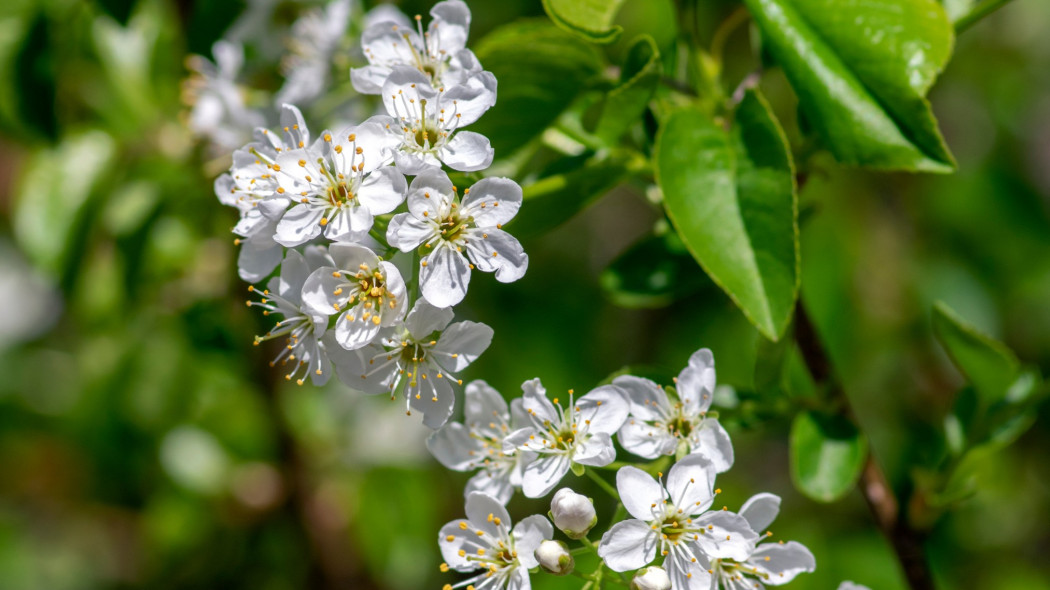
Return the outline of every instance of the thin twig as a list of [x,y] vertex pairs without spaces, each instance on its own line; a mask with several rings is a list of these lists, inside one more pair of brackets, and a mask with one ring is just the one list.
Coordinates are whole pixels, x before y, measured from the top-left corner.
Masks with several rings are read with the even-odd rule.
[[[869,451],[858,485],[861,492],[877,525],[893,547],[911,590],[935,590],[924,548],[925,534],[911,528],[900,510],[898,501],[884,473]],[[856,424],[857,422],[841,384],[834,376],[829,358],[801,301],[798,301],[795,314],[795,336],[802,356],[813,378],[827,387],[828,400],[835,409]]]
[[960,33],[968,29],[986,17],[1011,1],[1012,0],[985,0],[975,6],[965,15],[955,21],[954,25],[956,33]]

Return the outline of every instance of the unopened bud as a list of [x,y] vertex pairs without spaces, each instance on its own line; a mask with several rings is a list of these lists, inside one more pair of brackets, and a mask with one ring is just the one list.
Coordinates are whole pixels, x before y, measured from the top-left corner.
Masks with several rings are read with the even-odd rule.
[[592,500],[567,488],[562,488],[554,495],[551,505],[551,517],[557,527],[572,539],[582,539],[596,523],[597,519]]
[[562,541],[544,540],[536,550],[534,554],[541,567],[546,571],[555,575],[565,575],[573,571],[574,565],[574,560],[567,547]]
[[671,582],[665,570],[660,567],[649,567],[638,570],[629,587],[633,590],[671,590]]

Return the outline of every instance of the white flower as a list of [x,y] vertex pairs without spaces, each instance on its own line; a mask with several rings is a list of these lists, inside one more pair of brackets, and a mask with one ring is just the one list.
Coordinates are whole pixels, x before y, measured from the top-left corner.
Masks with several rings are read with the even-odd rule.
[[544,540],[535,551],[535,557],[543,569],[549,573],[556,575],[565,575],[573,571],[574,567],[574,560],[566,545],[562,541]]
[[[803,545],[794,541],[776,543],[758,544],[746,560],[717,559],[712,562],[713,573],[725,588],[745,587],[752,588],[761,588],[765,585],[780,585],[790,582],[800,573],[814,571],[816,566],[812,553]],[[757,533],[767,529],[778,514],[781,500],[778,496],[768,493],[762,493],[754,496],[745,502],[740,511],[740,515],[746,519],[751,529]],[[766,532],[762,539],[772,536],[772,532]]]
[[293,199],[294,205],[283,216],[277,227],[275,240],[288,247],[300,245],[323,233],[329,240],[351,242],[360,241],[372,227],[374,216],[392,211],[404,200],[406,185],[404,177],[393,168],[385,165],[390,161],[390,148],[396,144],[380,123],[371,119],[359,125],[347,128],[335,136],[325,132],[311,147],[280,154],[274,167],[278,182],[277,194]]
[[506,438],[506,447],[538,453],[538,457],[528,464],[523,475],[522,489],[526,496],[532,498],[544,496],[554,488],[574,464],[581,466],[606,466],[616,458],[611,436],[622,424],[627,417],[628,405],[618,388],[610,385],[602,386],[575,400],[571,390],[568,409],[563,408],[547,399],[545,390],[537,378],[523,384],[523,407],[529,416],[530,426],[516,431]]
[[303,290],[303,302],[316,312],[325,315],[340,313],[335,325],[335,340],[344,348],[349,350],[365,346],[377,336],[381,328],[394,326],[403,319],[407,310],[406,286],[399,271],[393,264],[381,260],[369,249],[361,245],[336,243],[329,248],[330,264],[315,270],[306,281]]
[[324,92],[328,84],[332,58],[338,49],[346,33],[350,20],[351,0],[334,0],[324,8],[310,11],[296,20],[292,25],[289,43],[291,54],[283,60],[281,70],[287,79],[275,97],[275,102],[311,102]]
[[301,299],[302,287],[311,271],[324,261],[323,248],[309,248],[306,257],[296,251],[289,251],[281,265],[281,275],[270,280],[267,290],[260,292],[252,287],[248,290],[261,294],[261,301],[249,301],[247,305],[264,308],[263,315],[280,314],[283,318],[265,336],[256,336],[255,345],[270,339],[284,338],[286,342],[271,366],[279,362],[283,365],[291,363],[292,369],[285,377],[289,380],[295,379],[299,386],[303,384],[305,375],[298,376],[300,369],[305,369],[315,385],[324,385],[330,376],[331,370],[325,344],[321,341],[327,329],[328,318],[303,307]]
[[466,321],[449,325],[454,316],[452,309],[436,308],[420,298],[402,323],[388,330],[367,346],[353,351],[347,351],[338,346],[329,347],[340,379],[350,387],[372,394],[389,393],[393,399],[403,391],[408,408],[423,412],[425,426],[436,429],[445,424],[452,412],[455,399],[452,383],[463,384],[454,375],[468,366],[489,347],[493,334],[492,329],[484,324]]
[[631,590],[671,590],[671,582],[666,572],[663,568],[655,566],[641,569],[637,572],[631,583]]
[[378,117],[399,146],[393,155],[396,165],[404,174],[414,175],[429,167],[438,168],[442,163],[457,171],[475,171],[485,169],[491,164],[494,154],[488,139],[477,133],[457,130],[475,121],[496,102],[496,79],[490,72],[482,72],[459,85],[449,88],[432,88],[426,76],[414,68],[396,67],[386,81],[382,90],[382,97],[389,117]]
[[650,380],[631,376],[620,376],[613,382],[625,391],[630,402],[631,415],[619,433],[619,439],[625,450],[642,457],[651,459],[663,455],[673,455],[680,446],[684,452],[704,454],[720,474],[732,466],[734,458],[732,445],[728,434],[715,417],[706,416],[711,404],[715,382],[714,358],[710,350],[702,348],[691,356],[687,367],[683,369],[675,381],[677,400],[672,402],[665,390]]
[[236,81],[244,62],[243,46],[229,41],[218,41],[212,46],[213,63],[202,56],[194,55],[187,60],[187,67],[194,72],[184,83],[184,101],[192,107],[186,124],[194,133],[208,139],[216,151],[227,152],[243,144],[250,135],[252,129],[264,123],[262,114],[247,107],[242,90]]
[[535,457],[532,453],[504,448],[504,438],[517,426],[521,426],[527,422],[520,398],[513,401],[510,412],[501,394],[483,381],[478,380],[467,384],[465,391],[465,423],[449,423],[427,438],[427,448],[447,468],[459,471],[481,470],[468,481],[465,491],[466,496],[475,491],[483,492],[506,504],[512,496],[515,488],[521,488],[523,467]]
[[599,555],[612,570],[621,572],[640,568],[652,562],[658,550],[666,558],[663,564],[671,580],[674,590],[708,590],[711,585],[710,560],[717,558],[744,560],[753,552],[757,537],[742,516],[724,510],[707,512],[713,502],[715,472],[710,462],[701,455],[690,455],[673,465],[663,485],[642,470],[629,466],[621,468],[617,474],[617,486],[622,503],[634,519],[619,522],[604,534],[598,549]]
[[597,522],[597,518],[592,499],[577,493],[569,488],[561,488],[552,498],[550,514],[556,527],[572,539],[579,539],[584,537],[587,533]]
[[300,148],[308,142],[310,135],[299,109],[292,105],[284,104],[280,114],[281,130],[275,133],[263,128],[257,128],[254,133],[255,141],[234,153],[230,171],[216,179],[215,191],[220,201],[239,210],[242,217],[232,231],[240,237],[234,242],[242,247],[238,259],[238,271],[242,279],[251,282],[260,281],[272,272],[281,261],[284,248],[273,239],[277,224],[290,203],[289,199],[277,193],[278,185],[273,167],[280,152]]
[[435,5],[430,12],[432,20],[426,33],[422,31],[421,17],[416,17],[417,30],[413,31],[403,23],[387,20],[370,25],[362,34],[362,49],[370,65],[360,68],[351,69],[350,76],[355,89],[364,94],[380,94],[385,82],[395,67],[404,66],[416,68],[433,88],[458,86],[482,70],[473,52],[465,48],[470,26],[471,14],[466,4],[459,0],[446,0]]
[[514,182],[505,178],[485,178],[465,191],[462,200],[457,198],[456,189],[444,171],[435,169],[422,172],[412,181],[407,200],[409,212],[395,215],[388,226],[387,239],[391,246],[410,252],[422,246],[427,252],[421,257],[419,274],[422,295],[432,304],[443,307],[457,304],[466,296],[472,268],[494,273],[499,282],[511,282],[523,277],[528,265],[528,258],[519,241],[500,228],[518,212],[522,201],[522,189]]
[[480,492],[473,492],[467,498],[465,508],[467,519],[448,522],[440,531],[439,544],[444,559],[443,570],[447,567],[464,573],[480,569],[484,572],[453,586],[446,585],[446,589],[453,587],[472,586],[478,590],[530,590],[529,569],[539,565],[534,553],[542,541],[552,538],[553,528],[547,519],[539,515],[528,516],[514,527],[504,506],[495,499]]
[[840,585],[837,590],[871,590],[867,587],[850,581],[843,581]]

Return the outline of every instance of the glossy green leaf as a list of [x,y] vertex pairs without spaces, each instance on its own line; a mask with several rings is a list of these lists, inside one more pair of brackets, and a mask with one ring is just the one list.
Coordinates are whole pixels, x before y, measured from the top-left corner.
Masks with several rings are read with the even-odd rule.
[[613,143],[629,129],[639,118],[645,110],[659,83],[662,71],[662,65],[656,44],[652,37],[646,35],[637,39],[629,49],[622,68],[621,83],[606,95],[599,120],[594,134],[607,143]]
[[810,498],[823,502],[832,502],[843,496],[853,488],[863,468],[867,455],[867,439],[844,417],[822,415],[815,412],[804,412],[797,415],[793,423],[790,435],[790,459],[792,476],[797,488]]
[[615,187],[628,176],[625,161],[619,157],[587,161],[577,168],[566,172],[545,177],[523,187],[524,200],[520,211],[512,222],[512,232],[519,237],[539,236],[564,223],[589,204]]
[[934,306],[933,317],[934,333],[957,367],[973,384],[986,408],[1003,398],[1018,376],[1019,362],[1015,355],[1005,345],[980,332],[960,317],[943,302],[939,302]]
[[667,306],[676,301],[714,287],[710,280],[697,266],[695,261],[676,234],[671,232],[663,236],[650,236],[635,244],[611,263],[603,272],[600,278],[600,284],[606,296],[619,306],[629,308],[658,308]]
[[594,43],[608,44],[617,40],[622,32],[622,28],[617,25],[613,25],[613,21],[624,0],[543,0],[543,6],[549,17],[560,27]]
[[543,132],[570,106],[588,82],[599,74],[603,66],[602,59],[595,47],[545,22],[530,21],[513,23],[497,29],[485,37],[476,48],[478,58],[499,80],[499,101],[470,129],[489,138],[498,158],[507,157]]
[[793,166],[785,137],[763,98],[756,91],[749,91],[738,109],[732,133],[728,133],[700,110],[684,109],[672,114],[663,124],[657,139],[656,166],[666,210],[687,247],[706,272],[732,299],[764,336],[777,341],[789,323],[797,296],[799,275],[797,211]]
[[937,127],[926,94],[950,57],[955,33],[941,5],[934,0],[745,0],[762,35],[763,45],[783,69],[798,96],[802,114],[838,160],[848,164],[883,169],[942,172],[954,170],[954,161]]

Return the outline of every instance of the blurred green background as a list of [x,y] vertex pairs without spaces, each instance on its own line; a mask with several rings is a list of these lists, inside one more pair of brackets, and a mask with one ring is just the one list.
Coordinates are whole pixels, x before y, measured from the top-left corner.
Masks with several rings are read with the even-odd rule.
[[[335,381],[325,388],[288,384],[266,366],[272,352],[250,345],[269,326],[246,306],[231,233],[237,214],[215,201],[211,181],[229,163],[191,135],[181,91],[187,54],[205,54],[244,10],[264,11],[276,34],[253,40],[249,52],[283,51],[288,22],[315,4],[282,1],[126,0],[6,0],[0,7],[0,584],[4,590],[118,588],[436,588],[457,578],[438,572],[437,529],[462,511],[462,489],[468,475],[444,471],[424,449],[425,429],[387,399],[359,396]],[[1015,350],[1024,361],[1050,373],[1050,34],[1050,4],[1018,0],[960,36],[951,62],[930,97],[960,168],[953,176],[873,174],[817,159],[803,191],[803,295],[880,461],[896,486],[906,485],[914,468],[936,460],[939,422],[963,381],[931,336],[930,305],[940,299]],[[721,291],[699,277],[677,301],[641,310],[609,291],[608,265],[663,221],[641,185],[624,185],[551,234],[523,240],[532,261],[526,278],[509,286],[478,276],[458,314],[493,326],[494,344],[463,377],[485,379],[510,398],[525,380],[539,375],[550,390],[588,389],[625,364],[671,375],[702,345],[714,350],[720,383],[734,386],[741,402],[723,411],[736,447],[736,466],[718,480],[731,509],[761,490],[784,496],[776,537],[803,541],[817,557],[817,572],[797,579],[792,588],[833,589],[845,578],[882,590],[904,588],[896,562],[856,492],[834,505],[817,504],[795,492],[788,474],[787,435],[794,398],[750,395],[759,336]],[[1045,405],[1036,424],[1017,443],[980,464],[980,491],[936,525],[926,545],[941,588],[1050,589],[1050,421]],[[619,18],[631,36],[647,30],[662,43],[674,41],[671,1],[629,0]],[[539,0],[475,0],[472,41],[515,17],[544,15]],[[773,71],[763,84],[783,122],[793,126],[794,101],[782,76]],[[729,44],[730,70],[744,73],[752,57],[747,34],[737,34]],[[736,6],[728,0],[706,3],[700,17],[707,36]],[[569,475],[566,484],[599,497],[600,519],[612,511],[590,482]],[[512,517],[547,511],[548,506],[516,497]],[[274,72],[248,72],[255,88],[275,90]],[[533,579],[537,588],[578,588],[579,580]],[[427,13],[430,3],[404,2],[406,13]],[[607,48],[615,62],[623,43]]]

